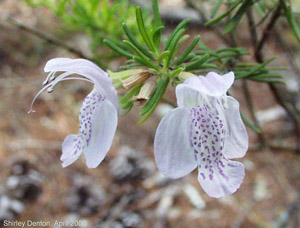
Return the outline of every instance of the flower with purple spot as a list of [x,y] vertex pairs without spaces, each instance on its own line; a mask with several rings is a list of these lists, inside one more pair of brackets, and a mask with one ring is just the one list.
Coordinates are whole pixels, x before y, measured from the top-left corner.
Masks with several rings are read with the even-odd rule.
[[230,72],[224,75],[220,75],[211,71],[206,77],[201,76],[197,77],[190,77],[176,87],[176,92],[178,107],[170,111],[164,116],[159,125],[155,137],[154,146],[155,160],[160,171],[165,175],[172,178],[179,178],[184,176],[198,168],[198,179],[203,189],[209,196],[218,198],[228,194],[234,193],[240,186],[244,178],[244,167],[242,163],[229,159],[240,158],[244,156],[248,148],[248,136],[244,125],[241,119],[239,109],[239,103],[232,97],[226,95],[227,90],[230,88],[234,81],[234,73]]
[[[47,62],[44,71],[49,73],[43,84],[46,85],[37,94],[34,98],[29,112],[35,112],[32,108],[35,101],[40,94],[44,91],[52,92],[55,85],[60,82],[70,80],[82,80],[94,84],[94,88],[87,96],[83,102],[79,116],[79,132],[77,135],[73,134],[68,135],[65,139],[62,146],[62,157],[61,155],[62,166],[65,167],[71,164],[79,158],[82,153],[84,153],[86,159],[86,163],[89,168],[96,168],[102,161],[111,147],[117,126],[119,107],[117,92],[113,85],[112,79],[101,69],[96,65],[88,60],[82,59],[56,58]],[[56,77],[56,72],[64,72],[57,76]],[[75,74],[80,76],[71,76]]]

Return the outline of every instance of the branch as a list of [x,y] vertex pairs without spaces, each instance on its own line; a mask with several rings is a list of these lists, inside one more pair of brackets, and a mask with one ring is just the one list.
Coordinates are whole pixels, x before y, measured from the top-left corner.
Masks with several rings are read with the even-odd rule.
[[[264,58],[262,50],[266,41],[267,41],[277,21],[281,15],[282,3],[280,2],[272,15],[269,23],[266,27],[260,40],[255,47],[255,51],[254,55],[256,60],[259,64],[264,62]],[[279,89],[277,88],[275,84],[269,82],[269,86],[272,93],[277,102],[283,107],[295,126],[295,133],[297,137],[298,143],[298,151],[300,151],[300,122],[297,111],[294,111],[293,107],[290,107],[286,101],[280,93]],[[257,39],[258,38],[252,37],[252,41],[257,40]],[[255,35],[255,34],[251,32],[251,36]],[[249,15],[248,18],[249,20]],[[251,23],[250,21],[249,24]]]
[[261,131],[261,133],[257,133],[258,136],[262,147],[269,147],[268,143],[267,142],[266,138],[258,121],[256,116],[254,107],[251,95],[249,90],[247,81],[246,80],[242,80],[242,87],[244,95],[248,108],[250,112],[251,117],[254,122],[255,126],[259,128]]
[[66,44],[60,40],[50,35],[40,31],[34,28],[28,26],[18,21],[12,17],[8,17],[7,16],[6,21],[15,26],[40,38],[50,43],[60,47],[76,55],[81,58],[84,58],[97,63],[98,65],[99,63],[100,62],[92,58],[88,57],[84,54],[78,49],[70,46]]
[[[196,11],[197,11],[201,17],[204,25],[208,20],[208,19],[202,9],[197,6],[193,1],[194,0],[186,0],[187,3],[189,7],[190,7]],[[217,27],[211,26],[207,28],[211,28],[214,33],[216,33],[216,34],[219,38],[223,40],[223,42],[229,46],[234,46],[234,45],[231,40],[226,37]]]
[[248,21],[249,31],[250,29],[250,35],[252,43],[252,44],[255,48],[257,45],[257,34],[255,22],[253,16],[252,10],[253,9],[249,8],[246,13]]
[[269,23],[263,32],[263,34],[260,40],[256,46],[255,49],[255,58],[256,58],[258,62],[262,63],[263,61],[263,59],[262,50],[265,43],[269,37],[274,26],[281,15],[281,10],[282,6],[281,3],[279,3],[271,18]]

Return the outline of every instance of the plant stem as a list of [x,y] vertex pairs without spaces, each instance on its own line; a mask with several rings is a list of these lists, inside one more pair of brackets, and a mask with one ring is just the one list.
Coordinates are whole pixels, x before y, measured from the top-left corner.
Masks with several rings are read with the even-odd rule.
[[73,47],[66,44],[60,40],[50,35],[40,31],[40,30],[30,27],[18,21],[12,17],[7,17],[6,19],[9,23],[13,25],[38,37],[50,43],[60,47],[68,51],[73,53],[79,57],[82,58],[84,58],[97,63],[100,67],[102,65],[100,62],[95,59],[88,57],[84,54],[78,49]]
[[[294,111],[292,107],[289,106],[287,102],[280,93],[280,92],[276,85],[272,83],[269,83],[269,87],[274,97],[279,104],[283,107],[295,126],[295,133],[297,138],[298,146],[298,152],[300,152],[300,120],[299,120],[297,111]],[[259,64],[264,62],[264,58],[262,50],[266,41],[267,41],[278,19],[280,18],[281,14],[282,5],[281,0],[276,9],[272,15],[269,23],[266,27],[260,40],[255,47],[255,51],[254,56],[256,60]]]

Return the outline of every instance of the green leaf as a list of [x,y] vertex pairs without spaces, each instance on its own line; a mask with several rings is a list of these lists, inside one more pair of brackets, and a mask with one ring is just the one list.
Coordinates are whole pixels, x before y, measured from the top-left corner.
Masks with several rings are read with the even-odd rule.
[[284,80],[277,79],[267,78],[252,77],[248,79],[259,82],[268,83],[275,83],[286,84]]
[[141,63],[142,65],[147,66],[154,69],[158,71],[160,70],[160,67],[157,65],[153,63],[151,62],[153,61],[148,61],[138,56],[134,56],[133,59],[137,62]]
[[278,57],[273,57],[269,59],[262,64],[261,64],[258,66],[253,68],[252,70],[248,71],[244,74],[242,74],[237,77],[237,74],[236,76],[236,80],[238,79],[245,78],[253,76],[254,73],[261,70],[268,64],[277,58]]
[[184,35],[179,39],[178,43],[175,48],[173,55],[174,56],[176,56],[183,46],[183,45],[190,37],[190,35],[186,34]]
[[179,64],[183,63],[186,58],[191,52],[198,43],[200,39],[200,37],[198,34],[197,37],[196,35],[191,43],[181,55],[175,62],[175,64],[179,65]]
[[170,54],[170,51],[165,51],[161,53],[157,60],[158,63],[159,61],[159,63]]
[[110,41],[106,39],[103,40],[104,44],[105,44],[113,50],[119,54],[125,56],[129,58],[133,58],[135,56],[125,50],[117,46],[117,45]]
[[160,15],[159,6],[157,0],[152,0],[152,7],[154,15],[154,18],[155,26],[158,27],[162,25],[161,17]]
[[261,129],[260,129],[257,127],[251,122],[241,113],[241,117],[246,126],[247,126],[253,130],[257,133],[262,133]]
[[[284,6],[285,14],[290,26],[299,42],[300,42],[300,32],[299,25],[300,27],[299,23],[298,25],[293,15],[293,13],[291,8],[292,7],[285,4],[287,3],[284,3]],[[282,2],[284,2],[283,0]]]
[[151,60],[138,49],[134,44],[127,40],[123,40],[123,43],[127,44],[127,45],[135,51],[137,55],[143,59],[147,64],[148,62],[148,65],[152,65],[153,64]]
[[122,24],[125,34],[126,34],[128,38],[134,46],[135,46],[142,52],[147,56],[152,59],[154,59],[153,55],[144,47],[136,40],[134,36],[130,31],[126,25],[125,23]]
[[144,20],[142,14],[141,8],[140,7],[136,7],[136,18],[139,30],[145,42],[151,51],[155,51],[155,48],[153,43],[145,27]]
[[207,61],[210,56],[209,54],[206,54],[204,55],[195,61],[185,67],[185,71],[190,71],[195,69],[199,69],[200,66],[204,63],[205,63],[206,59]]
[[131,100],[133,96],[135,96],[139,92],[142,85],[143,84],[137,85],[134,87],[125,95],[119,100],[120,106],[122,109],[126,109],[130,107],[130,106],[134,104],[133,103]]
[[169,73],[168,74],[168,75],[170,78],[175,77],[181,73],[184,69],[184,67],[179,67],[173,71]]
[[210,26],[219,22],[224,18],[230,14],[242,1],[236,1],[226,12],[217,17],[212,19],[205,23],[205,26]]
[[167,67],[168,67],[173,56],[175,51],[176,46],[180,38],[183,34],[185,31],[185,29],[180,29],[175,35],[172,40],[170,46],[169,45],[170,54],[168,55],[167,64],[166,63]]
[[156,108],[160,100],[164,94],[169,82],[169,78],[160,78],[158,82],[157,87],[154,93],[150,99],[144,106],[140,112],[140,115],[145,116],[137,123],[139,124],[143,123],[154,111]]
[[156,46],[158,49],[160,44],[161,38],[161,33],[162,31],[165,27],[162,25],[158,27],[154,30],[152,37],[153,40],[155,45],[156,45]]
[[178,24],[171,35],[167,40],[164,48],[164,51],[168,50],[170,45],[171,45],[171,43],[174,38],[178,32],[182,29],[186,27],[186,26],[190,21],[190,19],[184,19],[183,21]]
[[224,29],[223,33],[226,34],[232,31],[237,25],[240,21],[243,15],[244,15],[248,8],[249,7],[253,4],[253,0],[244,0],[243,4],[241,6],[235,15],[231,18],[229,22]]
[[215,3],[213,8],[211,12],[211,18],[214,18],[216,14],[220,8],[223,2],[223,0],[215,0]]

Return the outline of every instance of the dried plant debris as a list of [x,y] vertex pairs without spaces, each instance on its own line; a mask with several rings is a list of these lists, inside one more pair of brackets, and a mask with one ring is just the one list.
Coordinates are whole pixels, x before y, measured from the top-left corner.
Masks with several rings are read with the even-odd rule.
[[143,154],[131,148],[126,146],[124,146],[120,148],[118,152],[118,156],[111,161],[109,165],[109,170],[115,181],[119,182],[123,182],[133,180],[143,179],[153,172],[155,168],[152,160],[149,159],[142,155]]
[[11,197],[27,202],[36,200],[42,192],[43,175],[33,166],[25,159],[19,159],[12,162],[10,166],[10,171],[11,175],[7,178],[5,187],[6,187],[8,192]]
[[126,228],[130,228],[139,227],[140,224],[141,226],[142,219],[140,215],[136,213],[128,211],[124,211],[120,216],[118,220],[114,225],[114,227]]
[[5,194],[1,194],[0,192],[0,224],[2,224],[4,220],[11,220],[15,218],[15,217],[19,215],[23,212],[25,207],[24,204],[25,203],[20,202],[20,201],[10,197]]
[[73,185],[70,189],[65,200],[65,204],[68,211],[82,215],[91,215],[97,213],[101,207],[105,202],[106,198],[106,194],[104,190],[98,182],[88,178],[89,177],[79,175],[75,175],[73,181]]

